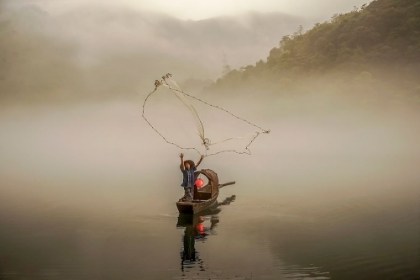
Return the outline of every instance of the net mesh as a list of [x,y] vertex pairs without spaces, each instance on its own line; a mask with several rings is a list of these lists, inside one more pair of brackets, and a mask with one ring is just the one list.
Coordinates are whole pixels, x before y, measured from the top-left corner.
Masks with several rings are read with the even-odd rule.
[[[155,89],[146,96],[143,105],[143,111],[142,116],[150,127],[167,143],[177,147],[183,150],[195,150],[199,155],[211,156],[223,153],[231,152],[239,154],[251,154],[250,145],[262,134],[269,134],[271,130],[267,130],[244,119],[219,106],[211,104],[199,98],[184,92],[175,81],[170,73],[162,76],[162,80],[155,80]],[[146,116],[146,108],[148,103],[151,98],[162,86],[170,90],[183,105],[188,109],[191,117],[194,121],[201,144],[201,148],[194,146],[186,146],[172,141],[155,126],[152,123]],[[206,137],[206,131],[202,121],[195,107],[193,106],[192,101],[196,101],[202,105],[211,107],[212,108],[225,113],[246,125],[256,128],[258,130],[246,136],[236,136],[213,140],[213,139]],[[245,140],[245,147],[242,151],[235,147],[235,141],[240,139]],[[231,141],[230,146],[224,144]],[[219,149],[214,149],[217,145]]]

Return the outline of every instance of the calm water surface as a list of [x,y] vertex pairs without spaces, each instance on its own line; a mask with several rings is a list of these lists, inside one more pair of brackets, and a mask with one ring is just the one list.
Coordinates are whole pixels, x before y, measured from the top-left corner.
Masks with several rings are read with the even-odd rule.
[[[0,279],[420,279],[420,157],[414,151],[416,141],[409,142],[412,130],[379,128],[374,136],[361,133],[330,141],[334,128],[327,125],[316,130],[311,126],[305,127],[301,122],[272,124],[273,135],[256,143],[251,157],[234,155],[206,158],[201,167],[216,170],[221,182],[236,180],[237,184],[221,190],[217,207],[197,216],[179,216],[174,203],[181,195],[178,151],[166,146],[142,125],[136,108],[119,105],[108,108],[84,108],[68,112],[34,112],[30,117],[20,111],[3,113],[0,124],[1,133],[0,186]],[[378,140],[389,134],[388,142]],[[369,146],[358,145],[363,142],[373,144]],[[196,160],[196,155],[186,154]]]

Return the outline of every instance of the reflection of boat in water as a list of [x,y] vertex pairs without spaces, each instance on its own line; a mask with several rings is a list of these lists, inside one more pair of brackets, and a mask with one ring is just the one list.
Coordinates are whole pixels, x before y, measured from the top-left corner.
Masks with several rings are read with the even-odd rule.
[[205,170],[196,171],[195,174],[196,179],[200,175],[204,175],[208,179],[208,183],[200,189],[197,188],[197,186],[194,186],[193,197],[193,201],[183,201],[183,197],[176,203],[179,213],[191,214],[195,214],[203,211],[212,207],[217,206],[217,198],[219,194],[219,189],[225,186],[230,185],[236,182],[232,182],[224,184],[219,184],[218,176],[213,170],[207,169],[203,169]]
[[[180,213],[178,218],[177,225],[178,228],[185,228],[183,239],[183,249],[181,253],[181,269],[183,272],[186,267],[190,268],[198,263],[200,267],[200,271],[205,271],[203,262],[195,248],[195,241],[198,240],[205,241],[209,235],[212,235],[219,221],[218,215],[222,209],[218,206],[228,205],[234,201],[236,196],[232,196],[219,203],[216,200],[213,206],[203,211],[201,211],[199,215],[195,214],[186,214]],[[210,226],[205,227],[204,222],[206,221],[210,221]]]

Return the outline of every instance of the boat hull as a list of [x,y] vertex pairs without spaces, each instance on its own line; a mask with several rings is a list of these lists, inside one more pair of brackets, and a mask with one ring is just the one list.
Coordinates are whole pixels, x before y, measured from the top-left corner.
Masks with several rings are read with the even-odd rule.
[[186,214],[194,214],[199,213],[211,207],[217,203],[217,197],[210,198],[212,199],[201,201],[193,200],[192,202],[180,201],[179,200],[176,204],[179,213]]

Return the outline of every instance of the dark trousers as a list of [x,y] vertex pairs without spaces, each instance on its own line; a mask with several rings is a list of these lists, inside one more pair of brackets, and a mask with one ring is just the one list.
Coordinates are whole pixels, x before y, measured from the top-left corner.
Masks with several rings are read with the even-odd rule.
[[190,187],[184,187],[185,195],[185,199],[188,201],[192,201],[193,199],[192,192],[192,188]]

